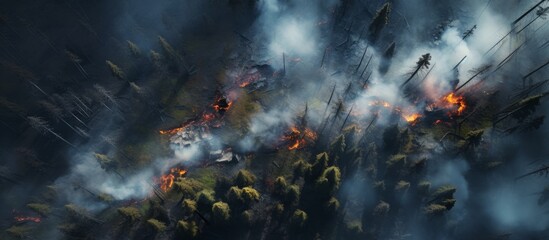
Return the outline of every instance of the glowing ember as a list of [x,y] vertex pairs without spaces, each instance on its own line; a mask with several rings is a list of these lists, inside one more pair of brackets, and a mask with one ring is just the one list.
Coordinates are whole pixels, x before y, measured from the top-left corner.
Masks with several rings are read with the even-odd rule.
[[187,172],[186,170],[178,168],[171,168],[169,172],[169,173],[162,175],[158,180],[160,187],[164,192],[166,192],[170,189],[171,189],[174,183],[175,179],[179,177],[183,177]]
[[391,108],[391,104],[389,102],[377,100],[378,101],[374,101],[368,104],[371,106],[381,106],[387,108]]
[[41,218],[39,217],[22,216],[21,216],[18,216],[14,217],[15,221],[20,222],[30,222],[28,221],[32,222],[39,223],[41,222]]
[[443,101],[452,106],[457,106],[457,110],[455,112],[458,116],[461,115],[466,108],[466,104],[465,100],[463,96],[456,96],[453,92],[443,97]]
[[374,101],[369,104],[371,106],[378,106],[383,107],[400,114],[403,119],[407,122],[412,124],[413,126],[422,116],[422,115],[418,113],[405,113],[403,112],[408,112],[411,110],[409,109],[404,109],[404,110],[399,107],[395,106],[392,106],[390,102],[384,101],[376,100],[378,101]]
[[215,119],[215,115],[212,113],[203,113],[202,117],[203,121],[207,121],[207,122],[212,120]]
[[259,71],[254,71],[256,72],[248,73],[246,74],[238,78],[237,78],[236,82],[239,86],[239,87],[243,88],[260,79],[261,77],[261,73],[260,75]]
[[283,136],[282,140],[289,143],[288,150],[293,150],[300,149],[306,146],[308,141],[315,141],[317,137],[316,133],[311,130],[312,129],[305,128],[301,130],[294,126],[290,128],[290,130]]

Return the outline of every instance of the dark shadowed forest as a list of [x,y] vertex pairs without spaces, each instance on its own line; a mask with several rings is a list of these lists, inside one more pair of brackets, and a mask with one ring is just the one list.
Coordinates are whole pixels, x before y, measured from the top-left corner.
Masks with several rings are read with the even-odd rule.
[[549,239],[549,129],[544,122],[548,109],[549,37],[549,0],[328,0],[306,1],[278,0],[95,0],[0,1],[0,239],[158,239],[236,239],[240,240],[347,239]]

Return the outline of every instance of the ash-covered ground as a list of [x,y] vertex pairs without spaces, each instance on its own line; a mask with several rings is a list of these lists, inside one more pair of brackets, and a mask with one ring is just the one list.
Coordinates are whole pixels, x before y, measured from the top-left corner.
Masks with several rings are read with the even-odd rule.
[[1,239],[426,239],[549,239],[549,140],[549,128],[544,123],[547,107],[549,60],[549,2],[544,0],[381,1],[351,0],[292,1],[288,0],[208,0],[111,1],[47,0],[41,1],[0,1],[0,155],[0,211]]

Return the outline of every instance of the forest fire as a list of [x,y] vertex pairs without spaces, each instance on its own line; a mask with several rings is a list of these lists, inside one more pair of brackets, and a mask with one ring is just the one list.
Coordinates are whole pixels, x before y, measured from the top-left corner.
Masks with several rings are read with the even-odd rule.
[[183,177],[187,172],[188,171],[183,169],[177,168],[171,168],[169,172],[169,173],[163,175],[158,179],[158,183],[161,189],[165,192],[166,192],[170,189],[171,189],[175,181],[178,177]]
[[282,139],[283,141],[289,143],[288,150],[293,150],[300,149],[304,147],[308,144],[308,142],[314,141],[318,138],[317,137],[316,133],[311,130],[312,129],[304,128],[303,130],[299,130],[296,126],[292,126],[288,132],[284,135]]
[[16,222],[32,222],[39,223],[41,222],[41,218],[39,217],[23,216],[15,216],[14,218]]
[[230,101],[225,97],[219,94],[216,98],[214,102],[213,107],[215,111],[221,114],[223,114],[227,111],[228,111],[232,104],[232,102]]
[[256,72],[248,73],[238,78],[236,82],[239,86],[239,87],[243,88],[246,87],[254,82],[259,80],[261,77],[261,75],[259,71],[254,71]]
[[418,113],[414,113],[410,114],[403,114],[402,116],[405,120],[407,122],[412,124],[412,125],[416,123],[418,119],[422,117],[422,115]]
[[454,106],[457,106],[457,110],[455,112],[458,116],[461,115],[466,108],[466,104],[465,100],[463,96],[456,96],[453,92],[443,97],[443,100],[447,103]]
[[213,104],[212,103],[213,108],[218,115],[214,113],[210,110],[206,110],[198,117],[188,120],[183,123],[178,127],[166,130],[161,130],[158,132],[162,135],[174,135],[188,127],[193,125],[196,126],[214,127],[215,128],[219,127],[223,124],[220,120],[222,115],[229,110],[233,103],[221,94],[222,93],[216,92],[216,98]]
[[167,134],[171,135],[175,134],[183,129],[185,127],[181,126],[183,127],[177,127],[172,129],[164,130],[159,130],[159,133],[162,135],[167,135]]
[[375,101],[368,104],[371,106],[380,106],[388,109],[395,112],[399,113],[404,120],[409,123],[413,125],[417,123],[418,121],[422,116],[421,114],[417,113],[403,113],[406,111],[404,111],[399,107],[393,107],[389,102],[383,101]]

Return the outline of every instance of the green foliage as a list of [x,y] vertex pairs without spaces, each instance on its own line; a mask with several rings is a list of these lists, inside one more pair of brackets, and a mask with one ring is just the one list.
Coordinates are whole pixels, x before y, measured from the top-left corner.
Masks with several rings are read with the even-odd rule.
[[220,223],[224,223],[229,220],[230,216],[230,209],[228,204],[224,202],[219,201],[219,202],[214,203],[212,207],[212,215],[215,222]]
[[227,201],[231,204],[238,204],[242,202],[243,202],[243,200],[242,193],[243,193],[242,189],[239,188],[235,186],[234,186],[230,188],[226,195]]
[[183,208],[186,213],[192,213],[196,211],[197,209],[197,205],[196,201],[189,199],[184,199],[182,204]]
[[347,223],[346,229],[347,239],[359,239],[363,232],[363,230],[360,222],[352,222],[348,224]]
[[417,188],[419,193],[425,195],[429,193],[430,191],[431,183],[428,181],[423,180],[425,181],[419,181]]
[[228,178],[224,177],[218,177],[216,180],[214,188],[215,193],[217,198],[221,198],[225,196],[225,195],[232,185],[232,181]]
[[100,164],[101,168],[107,171],[112,170],[115,166],[116,168],[116,162],[111,159],[106,155],[97,153],[94,153],[94,156],[98,163]]
[[167,227],[166,224],[156,219],[152,218],[148,220],[147,219],[147,224],[151,227],[157,232],[161,232],[165,231]]
[[299,203],[301,193],[300,190],[299,186],[295,185],[292,185],[288,187],[288,190],[285,199],[287,204],[291,205],[295,205],[298,203]]
[[291,217],[290,222],[293,227],[297,228],[301,228],[304,226],[308,219],[308,217],[307,213],[299,209],[295,210]]
[[204,190],[200,192],[199,192],[196,198],[196,200],[197,206],[199,211],[204,212],[209,211],[211,208],[215,200],[213,194],[213,192]]
[[388,168],[400,168],[405,166],[407,161],[406,158],[407,158],[406,155],[402,154],[392,155],[391,157],[386,163]]
[[329,150],[330,154],[330,158],[328,164],[328,165],[332,166],[337,164],[340,160],[343,157],[346,146],[345,139],[344,135],[339,135],[331,144]]
[[31,203],[26,205],[28,206],[26,207],[30,207],[29,208],[43,216],[46,216],[50,214],[51,212],[51,208],[50,206],[46,204],[36,203]]
[[168,59],[172,61],[178,61],[180,58],[176,51],[175,50],[163,37],[159,36],[158,35],[159,42],[164,51],[165,54]]
[[196,194],[196,192],[203,188],[199,185],[199,183],[190,179],[185,178],[181,178],[175,182],[175,185],[178,191],[182,193],[184,197],[189,198],[194,198]]
[[[225,114],[225,118],[230,127],[238,132],[243,133],[249,131],[250,120],[253,115],[261,109],[261,105],[257,103],[253,96],[245,91],[240,95],[238,100],[238,104],[233,104],[230,110]],[[236,138],[237,136],[232,135]]]
[[[18,115],[26,115],[25,112],[24,108],[21,107],[15,103],[11,102],[8,100],[2,97],[0,97],[0,108],[5,109],[6,109],[9,111]],[[0,116],[4,116],[5,112],[4,111],[0,111]]]
[[282,176],[278,176],[280,177],[277,177],[274,183],[273,194],[276,196],[281,197],[285,196],[287,191],[288,185],[285,178]]
[[382,136],[383,144],[383,150],[386,152],[393,154],[397,152],[398,152],[400,144],[399,138],[400,132],[397,125],[395,124],[385,129]]
[[432,198],[435,199],[439,199],[452,198],[454,193],[455,193],[456,189],[454,186],[450,185],[446,185],[439,187],[434,193],[433,191]]
[[125,74],[120,67],[115,64],[112,62],[108,60],[106,60],[106,63],[109,68],[111,72],[114,77],[120,80],[124,80],[126,79],[126,75]]
[[448,210],[452,209],[456,202],[456,199],[452,198],[448,198],[450,199],[444,199],[441,203],[441,205],[445,206],[447,210]]
[[259,201],[260,195],[258,191],[253,188],[249,187],[244,187],[242,190],[242,198],[245,204],[250,204],[253,202],[255,202]]
[[311,164],[308,163],[303,160],[300,159],[293,165],[294,169],[293,174],[294,178],[304,177],[310,173],[312,167]]
[[400,181],[396,184],[395,189],[397,191],[405,191],[410,187],[410,183],[406,181],[400,180],[402,181]]
[[281,218],[284,214],[285,209],[283,204],[282,203],[278,203],[274,205],[273,210],[273,215],[277,218]]
[[192,239],[198,236],[199,231],[199,227],[197,225],[195,221],[189,221],[179,220],[177,224],[177,228],[179,236],[184,239]]
[[478,129],[480,130],[475,130],[469,131],[466,135],[466,140],[469,146],[477,146],[479,145],[481,140],[484,133],[484,130],[482,129]]
[[101,193],[97,195],[99,200],[104,202],[106,203],[110,203],[114,201],[114,197],[112,195],[105,193]]
[[159,67],[161,64],[161,55],[157,52],[153,50],[151,50],[150,53],[150,58],[152,63],[157,67]]
[[122,207],[117,209],[117,212],[129,221],[134,222],[140,219],[141,217],[141,215],[140,210],[134,207]]
[[134,57],[139,57],[141,55],[141,51],[138,46],[134,43],[128,40],[127,41],[128,47],[131,53]]
[[390,210],[390,205],[387,203],[383,201],[380,201],[376,206],[373,211],[373,215],[376,216],[385,216]]
[[72,235],[76,233],[80,233],[81,228],[76,224],[72,223],[64,223],[66,224],[62,224],[57,227],[59,231],[60,231],[68,235]]
[[253,215],[253,211],[251,210],[246,210],[241,213],[241,218],[242,222],[244,222],[246,226],[250,226],[253,225],[253,221],[254,216]]
[[338,200],[334,197],[332,197],[325,205],[325,209],[329,215],[334,215],[336,214],[338,209],[339,209],[340,204]]
[[445,206],[437,204],[430,204],[430,205],[424,208],[424,212],[426,215],[433,216],[439,216],[443,214],[443,213],[447,211],[447,209]]
[[22,239],[26,238],[29,234],[31,230],[31,228],[30,227],[20,226],[11,226],[10,228],[6,229],[6,232],[12,236],[16,238]]
[[374,189],[376,189],[376,191],[380,192],[385,191],[386,188],[385,183],[383,180],[381,181],[376,181],[374,184]]
[[321,175],[324,171],[328,165],[328,155],[326,152],[322,152],[324,153],[321,153],[316,156],[316,160],[314,164],[312,165],[311,170],[311,180],[317,179],[317,178],[321,176]]
[[70,216],[74,217],[80,220],[89,220],[90,218],[86,210],[77,206],[73,204],[69,204],[65,205],[65,209],[66,209]]
[[338,167],[333,166],[328,168],[323,172],[322,177],[326,178],[328,181],[332,190],[333,191],[338,189],[340,185],[341,179],[341,175],[340,171]]
[[354,148],[356,142],[357,132],[358,134],[358,129],[356,125],[352,125],[342,130],[344,131],[343,132],[345,141],[345,149],[347,150],[353,148]]
[[246,170],[242,169],[237,174],[237,175],[234,180],[234,184],[239,187],[241,188],[249,186],[253,186],[254,182],[255,184],[256,177],[250,172]]

